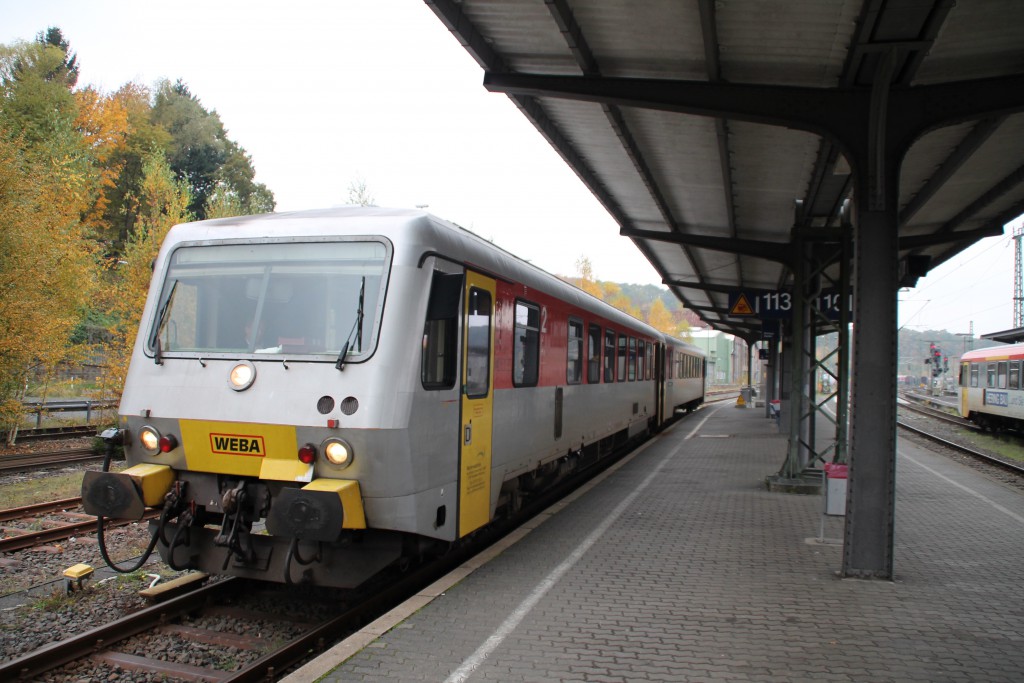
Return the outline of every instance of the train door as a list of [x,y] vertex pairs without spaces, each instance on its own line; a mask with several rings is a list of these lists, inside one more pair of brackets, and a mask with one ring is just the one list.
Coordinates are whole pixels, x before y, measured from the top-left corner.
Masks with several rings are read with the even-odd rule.
[[494,302],[496,290],[495,280],[467,270],[464,297],[464,323],[463,327],[461,421],[459,480],[459,537],[464,536],[489,522],[492,445],[493,401],[493,338]]
[[963,362],[961,365],[958,384],[959,384],[958,390],[960,401],[960,415],[966,417],[969,415],[969,405],[968,394],[970,383],[971,365],[967,362]]
[[656,398],[656,413],[658,425],[663,425],[666,419],[665,412],[665,345],[661,343],[657,343],[655,351],[655,366],[654,370]]

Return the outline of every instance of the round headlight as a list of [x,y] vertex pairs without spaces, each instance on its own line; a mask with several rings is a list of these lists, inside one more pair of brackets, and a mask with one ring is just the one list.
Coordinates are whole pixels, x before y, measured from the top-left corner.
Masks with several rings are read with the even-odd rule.
[[155,453],[159,451],[160,445],[160,434],[155,428],[148,426],[144,426],[139,433],[139,440],[143,448],[150,453]]
[[255,366],[249,361],[241,361],[232,367],[229,373],[228,382],[229,386],[236,391],[242,391],[248,388],[253,384],[256,374]]
[[337,466],[345,467],[351,464],[353,456],[352,448],[345,442],[339,439],[333,438],[326,441],[322,444],[322,451],[329,462]]

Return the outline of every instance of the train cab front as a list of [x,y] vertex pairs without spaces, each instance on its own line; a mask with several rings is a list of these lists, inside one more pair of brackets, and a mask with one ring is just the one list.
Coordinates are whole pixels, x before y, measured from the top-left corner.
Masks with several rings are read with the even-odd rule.
[[291,426],[187,420],[122,418],[125,447],[135,464],[121,472],[89,472],[83,482],[83,498],[88,513],[107,518],[141,519],[147,508],[160,508],[160,517],[149,524],[162,559],[174,569],[193,569],[287,583],[303,582],[342,587],[358,585],[401,557],[402,545],[396,534],[368,532],[360,484],[354,478],[315,477],[317,462],[322,460],[324,471],[340,474],[353,459],[352,446],[332,432]]

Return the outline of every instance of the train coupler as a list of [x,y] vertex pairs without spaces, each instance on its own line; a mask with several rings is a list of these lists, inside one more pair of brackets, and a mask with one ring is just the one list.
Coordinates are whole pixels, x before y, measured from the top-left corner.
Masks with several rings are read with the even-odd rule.
[[251,530],[254,519],[258,514],[253,505],[258,504],[258,496],[252,497],[244,482],[238,482],[235,486],[228,489],[222,494],[222,506],[224,516],[220,531],[214,539],[214,545],[228,548],[222,569],[226,569],[232,557],[241,564],[251,564],[256,560],[256,554],[251,537]]

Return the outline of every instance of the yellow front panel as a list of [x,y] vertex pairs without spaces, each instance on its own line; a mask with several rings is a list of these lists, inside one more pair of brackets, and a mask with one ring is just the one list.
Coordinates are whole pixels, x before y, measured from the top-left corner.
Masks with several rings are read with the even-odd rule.
[[298,462],[295,428],[291,426],[192,420],[182,420],[180,424],[182,441],[188,469],[192,470],[279,480],[308,481],[306,471],[312,469]]
[[324,491],[336,493],[341,500],[344,514],[343,528],[352,529],[366,529],[365,515],[358,482],[353,480],[317,479],[303,487],[303,491]]
[[161,504],[175,479],[175,474],[169,466],[146,463],[139,463],[123,471],[121,475],[130,477],[134,481],[140,492],[143,504],[150,507]]

